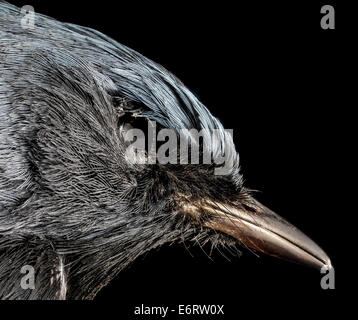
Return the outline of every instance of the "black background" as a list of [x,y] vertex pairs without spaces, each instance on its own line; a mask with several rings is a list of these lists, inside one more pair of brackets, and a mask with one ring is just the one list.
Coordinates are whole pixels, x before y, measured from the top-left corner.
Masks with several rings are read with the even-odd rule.
[[[162,248],[141,257],[98,294],[96,301],[87,303],[66,303],[88,311],[112,312],[110,318],[119,319],[126,315],[133,319],[134,307],[141,304],[174,307],[179,304],[224,304],[226,318],[269,316],[290,318],[297,315],[324,317],[338,307],[338,299],[346,291],[343,276],[349,276],[349,269],[343,267],[346,246],[351,240],[346,228],[347,219],[344,207],[349,200],[342,196],[347,160],[352,146],[348,147],[350,109],[353,105],[349,101],[352,67],[350,44],[356,37],[353,27],[354,11],[351,7],[331,1],[317,2],[288,1],[274,4],[270,1],[233,3],[218,1],[212,3],[152,2],[125,4],[121,1],[104,1],[89,3],[74,1],[11,1],[17,5],[32,4],[36,11],[61,20],[95,28],[161,64],[178,76],[222,122],[226,128],[234,129],[235,142],[240,153],[242,170],[248,187],[259,190],[258,199],[301,229],[320,245],[330,256],[336,272],[336,290],[322,290],[320,286],[321,275],[319,271],[262,256],[258,257],[247,251],[243,251],[243,256],[226,259],[218,252],[207,258],[210,247],[188,249],[181,245]],[[320,25],[320,7],[325,4],[334,5],[336,10],[336,30],[321,30]]]

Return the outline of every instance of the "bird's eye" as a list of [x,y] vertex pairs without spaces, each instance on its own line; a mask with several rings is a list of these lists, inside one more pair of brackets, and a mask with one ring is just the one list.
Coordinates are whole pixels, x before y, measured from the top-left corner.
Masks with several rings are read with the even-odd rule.
[[112,104],[116,111],[118,116],[118,127],[122,134],[131,129],[138,129],[144,132],[148,131],[147,130],[148,122],[147,118],[143,116],[143,112],[145,111],[146,107],[142,104],[133,101],[129,101],[123,97],[115,93],[111,93],[112,97]]
[[129,113],[124,113],[118,120],[118,125],[119,129],[123,131],[127,131],[131,129],[138,129],[145,133],[148,131],[148,119],[144,117],[134,115],[133,113],[127,112]]
[[[141,109],[137,109],[137,112],[124,112],[119,116],[118,121],[118,129],[120,134],[126,141],[128,146],[139,139],[137,135],[140,131],[140,135],[143,140],[143,145],[141,149],[144,150],[145,157],[147,157],[151,149],[151,154],[157,154],[159,148],[167,141],[158,141],[152,142],[150,137],[154,137],[156,139],[158,132],[163,129],[163,126],[156,122],[147,118],[146,116],[141,113]],[[137,137],[133,139],[131,134],[128,139],[128,134],[131,129],[133,133]]]

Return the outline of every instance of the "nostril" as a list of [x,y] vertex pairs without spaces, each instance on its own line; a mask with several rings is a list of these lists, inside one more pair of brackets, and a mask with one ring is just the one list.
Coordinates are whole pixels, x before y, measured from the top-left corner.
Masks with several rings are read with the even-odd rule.
[[253,213],[255,213],[258,211],[254,210],[256,209],[250,206],[245,203],[240,204],[242,205],[242,206],[245,210],[245,211]]

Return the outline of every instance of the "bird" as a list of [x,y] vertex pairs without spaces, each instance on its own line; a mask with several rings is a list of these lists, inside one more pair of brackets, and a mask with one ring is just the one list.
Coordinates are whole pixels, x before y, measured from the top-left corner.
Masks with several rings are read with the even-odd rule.
[[[6,2],[0,1],[0,298],[12,300],[90,300],[124,269],[144,253],[168,243],[186,243],[201,244],[209,243],[214,247],[239,247],[317,268],[331,265],[329,257],[315,242],[287,221],[256,200],[253,193],[244,183],[240,168],[240,161],[232,135],[226,131],[221,123],[179,79],[160,65],[94,29],[56,20],[36,12],[33,28],[22,26],[23,10]],[[224,154],[231,167],[226,174],[215,174],[220,167],[219,163],[182,163],[134,162],[135,155],[127,152],[129,145],[126,135],[134,128],[146,130],[154,123],[158,129],[171,130],[178,138],[183,130],[203,130],[213,137],[211,144],[195,143],[209,152],[214,158]],[[25,265],[35,269],[34,287],[25,289],[20,284],[24,275],[21,271]],[[149,160],[149,151],[145,148],[141,156]],[[186,134],[183,139],[188,142],[192,135]]]

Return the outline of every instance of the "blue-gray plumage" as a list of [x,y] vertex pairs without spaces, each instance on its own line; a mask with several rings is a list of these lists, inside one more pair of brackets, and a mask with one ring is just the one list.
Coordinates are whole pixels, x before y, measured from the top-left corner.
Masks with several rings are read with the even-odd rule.
[[[20,9],[0,0],[0,299],[90,299],[119,272],[140,255],[165,243],[191,240],[196,243],[211,241],[213,245],[234,245],[238,242],[253,249],[295,261],[317,266],[329,263],[329,259],[319,247],[284,220],[254,200],[243,184],[237,153],[231,136],[225,132],[222,125],[208,110],[176,77],[159,65],[95,30],[67,23],[62,23],[37,13],[34,28],[22,28]],[[144,165],[131,162],[125,156],[126,143],[123,136],[127,122],[134,127],[141,126],[142,119],[155,121],[163,128],[173,129],[178,134],[182,128],[220,132],[209,146],[214,157],[224,152],[228,154],[233,167],[228,175],[214,175],[215,165],[202,164],[172,165]],[[35,290],[25,290],[20,287],[20,268],[25,265],[32,265],[36,271]]]

